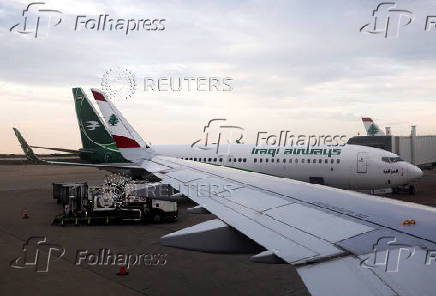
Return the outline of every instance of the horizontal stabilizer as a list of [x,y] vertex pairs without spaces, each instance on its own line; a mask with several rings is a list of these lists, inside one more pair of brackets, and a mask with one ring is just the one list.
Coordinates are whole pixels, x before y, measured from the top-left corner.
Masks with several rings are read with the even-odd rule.
[[161,244],[167,246],[198,251],[222,253],[256,253],[263,249],[253,241],[249,239],[245,236],[218,219],[214,220],[210,220],[191,227],[185,228],[176,232],[166,235],[161,238]]
[[69,153],[74,154],[88,153],[92,153],[94,152],[82,150],[78,150],[63,148],[49,147],[33,146],[29,146],[32,148],[43,149],[56,151]]

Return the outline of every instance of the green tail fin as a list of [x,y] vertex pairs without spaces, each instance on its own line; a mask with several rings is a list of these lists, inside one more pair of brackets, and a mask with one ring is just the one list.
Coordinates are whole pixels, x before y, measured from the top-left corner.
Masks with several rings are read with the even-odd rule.
[[92,150],[98,148],[108,149],[114,151],[118,151],[118,150],[112,137],[108,132],[104,124],[98,115],[93,106],[88,99],[82,88],[74,88],[72,89],[75,102],[76,113],[80,130],[82,143],[84,150],[90,149]]
[[40,162],[40,161],[34,153],[32,149],[28,144],[21,134],[18,129],[14,128],[13,129],[15,134],[21,146],[21,147],[27,158],[29,160],[36,163]]

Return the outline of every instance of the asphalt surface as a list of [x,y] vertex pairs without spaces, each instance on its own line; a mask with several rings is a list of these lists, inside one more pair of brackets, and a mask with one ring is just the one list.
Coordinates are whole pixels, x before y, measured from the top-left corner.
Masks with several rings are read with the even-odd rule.
[[[211,215],[195,215],[186,213],[186,208],[195,205],[185,201],[179,208],[179,218],[177,222],[164,224],[91,226],[52,226],[51,222],[54,216],[63,210],[52,198],[52,182],[88,181],[89,184],[100,184],[107,172],[89,168],[31,165],[0,165],[0,295],[209,295],[308,295],[307,290],[293,266],[286,264],[277,264],[273,265],[252,263],[249,259],[253,254],[215,254],[189,251],[161,246],[159,240],[161,236],[215,217]],[[111,254],[120,254],[145,255],[164,255],[157,265],[150,265],[150,260],[145,260],[129,268],[127,276],[119,276],[120,267],[116,265],[92,264],[95,257],[89,256],[90,261],[77,263],[79,251],[98,255],[100,249],[110,249]],[[15,268],[22,266],[23,246],[30,237],[41,237],[47,240],[40,248],[38,266],[29,265],[24,268]],[[54,248],[48,261],[47,244],[52,244]],[[36,255],[28,248],[28,260]],[[28,213],[29,219],[22,219],[24,209]],[[37,268],[42,271],[47,266],[48,272],[37,272]],[[58,258],[62,249],[66,250],[62,257]]]
[[417,192],[415,195],[403,194],[405,193],[397,194],[390,194],[386,195],[386,196],[404,201],[418,203],[434,207],[436,207],[436,170],[423,170],[424,174],[422,178],[416,182],[416,188]]

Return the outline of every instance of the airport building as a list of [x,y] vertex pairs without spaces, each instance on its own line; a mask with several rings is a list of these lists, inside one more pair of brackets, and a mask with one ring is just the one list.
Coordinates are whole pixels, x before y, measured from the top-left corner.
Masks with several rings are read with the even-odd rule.
[[388,134],[387,136],[356,136],[349,139],[348,144],[353,144],[379,148],[392,152],[398,155],[403,159],[415,165],[421,165],[436,164],[436,135],[422,136],[416,136],[416,126],[412,126],[410,136],[393,136]]

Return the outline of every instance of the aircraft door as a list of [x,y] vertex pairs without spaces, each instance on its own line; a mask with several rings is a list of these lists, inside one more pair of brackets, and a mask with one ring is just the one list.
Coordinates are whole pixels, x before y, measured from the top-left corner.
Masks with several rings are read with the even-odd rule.
[[357,156],[357,173],[367,173],[368,160],[368,156],[366,152],[359,152]]

